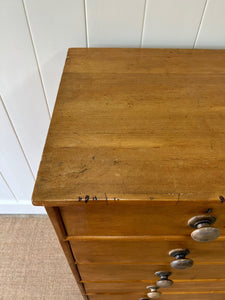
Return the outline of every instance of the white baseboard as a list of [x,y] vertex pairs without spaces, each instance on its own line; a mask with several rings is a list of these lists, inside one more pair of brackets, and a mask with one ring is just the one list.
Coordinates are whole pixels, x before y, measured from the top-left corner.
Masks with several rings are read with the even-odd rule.
[[3,204],[0,200],[0,214],[46,214],[45,208],[37,206],[33,206],[32,204],[27,201],[16,201],[11,203],[7,203],[3,202]]

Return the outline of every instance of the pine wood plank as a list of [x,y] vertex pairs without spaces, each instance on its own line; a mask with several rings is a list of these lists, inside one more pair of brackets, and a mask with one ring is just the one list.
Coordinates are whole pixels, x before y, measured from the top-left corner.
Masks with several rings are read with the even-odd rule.
[[216,203],[212,201],[205,201],[190,203],[191,202],[173,201],[160,202],[159,200],[153,201],[141,201],[141,203],[136,201],[98,201],[90,199],[87,204],[84,200],[72,206],[64,207],[60,207],[60,211],[69,239],[87,236],[91,237],[102,236],[123,236],[127,237],[134,236],[150,237],[171,235],[183,239],[189,238],[193,228],[188,226],[188,220],[194,216],[208,214],[215,215],[217,219],[215,226],[220,228],[222,235],[225,235],[225,227],[224,229],[225,220],[224,207],[225,203],[221,203],[220,198]]
[[[180,300],[182,297],[182,300],[192,300],[224,300],[224,292],[220,294],[205,293],[203,294],[196,293],[192,294],[193,293],[185,294],[181,294],[173,295],[175,294],[167,295],[161,295],[160,299],[165,300]],[[120,294],[114,295],[93,295],[89,296],[89,300],[126,300],[129,296],[129,300],[136,300],[142,298],[146,298],[147,295],[143,293],[139,293],[141,294],[118,295]]]
[[217,241],[205,243],[201,243],[193,241],[190,236],[182,241],[166,240],[162,239],[158,241],[146,241],[136,240],[128,241],[118,237],[115,239],[106,239],[89,241],[84,239],[79,241],[71,240],[70,243],[74,254],[78,263],[129,263],[149,263],[153,262],[159,264],[169,264],[172,260],[168,254],[170,250],[180,248],[184,249],[188,248],[191,252],[189,256],[196,264],[200,263],[204,263],[204,264],[225,262],[224,250],[225,246],[225,241]]
[[[158,278],[154,276],[153,281],[137,282],[131,282],[121,283],[119,282],[115,283],[109,282],[111,283],[105,283],[85,282],[85,287],[88,294],[91,293],[121,293],[125,292],[132,293],[141,293],[146,290],[146,287],[150,285],[155,285],[155,282]],[[172,293],[187,291],[185,292],[194,292],[198,291],[201,292],[224,291],[224,282],[218,281],[214,281],[210,282],[208,281],[186,282],[178,282],[174,281],[174,284],[169,288],[164,288],[160,290],[163,294],[167,292]],[[173,279],[173,276],[170,277]]]
[[225,265],[220,263],[216,264],[194,264],[192,268],[188,269],[184,272],[178,270],[172,269],[168,263],[162,264],[158,264],[153,262],[148,264],[122,264],[118,262],[114,264],[78,264],[79,271],[84,282],[88,281],[111,282],[125,281],[130,282],[136,282],[145,280],[150,282],[156,279],[154,273],[161,270],[172,271],[173,274],[171,278],[177,281],[186,281],[190,280],[201,281],[206,281],[206,287],[208,281],[219,281],[225,278],[224,271]]
[[225,145],[221,142],[225,136],[223,122],[225,115],[225,104],[223,93],[225,86],[225,51],[181,50],[121,49],[70,49],[59,91],[58,97],[33,196],[33,203],[39,205],[62,204],[78,202],[79,197],[96,197],[100,200],[112,200],[122,195],[122,200],[137,199],[148,199],[154,194],[158,193],[160,199],[167,199],[174,195],[175,200],[218,200],[219,195],[224,194],[224,172],[225,162],[224,157]]

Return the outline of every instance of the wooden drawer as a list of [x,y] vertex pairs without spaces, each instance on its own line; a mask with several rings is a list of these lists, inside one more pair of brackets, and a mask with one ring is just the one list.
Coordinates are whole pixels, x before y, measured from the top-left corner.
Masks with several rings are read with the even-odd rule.
[[[128,294],[120,295],[122,294],[112,295],[90,295],[88,296],[89,300],[129,300],[139,300],[141,298],[147,298],[146,294],[142,293],[144,294],[133,294],[126,295]],[[161,297],[160,299],[162,299]]]
[[[147,291],[146,287],[150,285],[154,285],[156,281],[148,282],[133,282],[127,283],[129,282],[119,283],[85,283],[85,288],[87,293],[121,293],[125,292],[136,293],[140,292]],[[210,292],[215,291],[225,291],[224,284],[225,286],[225,281],[221,282],[222,281],[213,281],[207,281],[185,282],[187,281],[181,282],[176,282],[175,280],[173,286],[169,288],[165,288],[161,289],[161,293],[168,292],[174,293],[184,291],[190,292],[197,291],[206,291]]]
[[225,264],[216,264],[206,265],[202,264],[198,265],[193,265],[193,267],[184,271],[172,269],[168,264],[164,265],[144,265],[140,264],[136,265],[107,264],[84,264],[78,265],[79,271],[84,282],[85,281],[125,281],[142,281],[140,280],[154,281],[157,277],[153,274],[157,271],[163,270],[168,271],[172,271],[172,275],[171,278],[175,280],[202,280],[207,279],[209,280],[214,279],[219,281],[222,278],[224,278]]
[[[69,49],[64,70],[32,198],[35,205],[44,205],[55,229],[72,271],[85,300],[137,300],[146,296],[145,283],[157,281],[154,272],[164,270],[174,271],[171,278],[178,282],[177,286],[165,291],[160,299],[165,300],[225,300],[225,291],[220,284],[225,278],[225,142],[225,101],[224,97],[225,81],[225,50],[127,49]],[[214,215],[217,219],[215,226],[221,230],[221,237],[214,242],[200,243],[193,241],[190,235],[193,229],[188,226],[188,220],[193,217],[206,214]],[[191,253],[187,257],[194,259],[194,266],[186,271],[171,270],[168,252],[177,248],[188,248]],[[190,280],[194,280],[187,290],[185,283],[190,284]],[[119,281],[134,281],[128,285]],[[106,294],[94,295],[99,290]],[[96,284],[86,281],[101,281]],[[216,289],[212,294],[211,288]],[[88,293],[84,289],[85,283]],[[205,279],[205,291],[203,284]]]
[[73,206],[65,207],[60,207],[60,212],[67,231],[68,235],[82,236],[127,235],[131,236],[140,235],[190,235],[193,229],[188,226],[188,220],[194,216],[205,214],[210,209],[212,214],[217,217],[216,227],[220,228],[223,234],[225,234],[225,204],[222,204],[218,198],[218,203],[208,201],[202,202],[179,202],[173,201],[154,203],[150,201],[115,201],[101,202],[91,200],[87,203],[77,203]]
[[72,250],[79,264],[80,263],[147,263],[168,264],[173,260],[168,254],[170,250],[178,248],[188,248],[191,252],[188,257],[193,259],[194,263],[212,263],[225,262],[225,241],[219,241],[219,240],[212,242],[204,243],[194,242],[190,237],[182,241],[170,240],[172,241],[149,241],[135,240],[129,241],[126,239],[103,239],[105,240],[98,239],[94,241],[85,240],[81,241],[71,241]]
[[[192,293],[188,294],[180,293],[182,294],[178,294],[174,295],[174,294],[161,295],[160,300],[209,300],[224,300],[225,298],[225,293],[214,294],[208,293],[198,294],[200,293]],[[138,300],[141,298],[147,298],[147,296],[143,294],[131,294],[127,295],[93,295],[89,296],[89,300],[134,300]]]

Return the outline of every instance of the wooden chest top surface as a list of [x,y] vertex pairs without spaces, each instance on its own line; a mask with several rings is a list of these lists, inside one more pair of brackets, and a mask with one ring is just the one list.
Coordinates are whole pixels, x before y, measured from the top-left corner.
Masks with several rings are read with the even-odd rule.
[[48,135],[39,170],[33,195],[33,204],[38,205],[64,205],[79,201],[100,200],[147,200],[178,201],[201,200],[220,201],[219,197],[225,194],[225,124],[225,50],[186,50],[152,49],[74,49],[69,50]]

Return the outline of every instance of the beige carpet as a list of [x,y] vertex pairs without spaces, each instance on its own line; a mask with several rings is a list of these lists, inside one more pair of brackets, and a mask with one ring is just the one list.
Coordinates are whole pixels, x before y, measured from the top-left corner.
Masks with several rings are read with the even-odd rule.
[[0,300],[35,299],[44,299],[49,300],[53,299],[68,300],[83,300],[78,289],[72,274],[60,246],[54,231],[47,216],[8,216],[0,215]]

